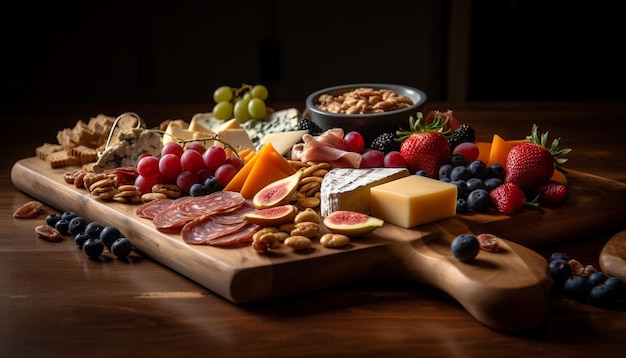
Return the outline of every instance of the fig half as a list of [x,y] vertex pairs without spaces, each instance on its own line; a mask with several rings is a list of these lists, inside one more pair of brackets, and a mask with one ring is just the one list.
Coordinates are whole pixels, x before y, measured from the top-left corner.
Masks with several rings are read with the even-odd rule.
[[343,210],[336,211],[325,217],[323,221],[324,225],[333,233],[338,234],[343,234],[349,236],[360,236],[371,232],[378,228],[383,226],[384,222],[383,220],[358,212]]
[[278,226],[289,222],[293,222],[299,210],[296,206],[289,204],[257,210],[243,215],[244,220],[263,227]]
[[258,209],[263,209],[288,204],[294,196],[303,173],[303,170],[297,170],[294,174],[274,182],[267,185],[254,195],[253,200],[254,206]]

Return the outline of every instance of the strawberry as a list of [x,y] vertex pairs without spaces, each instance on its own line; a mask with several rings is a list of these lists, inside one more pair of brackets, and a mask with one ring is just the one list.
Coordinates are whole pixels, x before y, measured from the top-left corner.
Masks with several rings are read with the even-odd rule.
[[526,199],[524,191],[517,185],[511,182],[506,182],[493,189],[489,194],[492,202],[498,211],[506,215],[510,215],[515,213],[521,209],[526,203]]
[[433,178],[438,178],[438,169],[450,159],[450,146],[443,130],[444,123],[441,122],[441,118],[437,116],[432,123],[426,124],[421,113],[417,112],[417,119],[411,115],[410,120],[410,130],[408,131],[401,129],[397,132],[398,138],[401,143],[400,152],[406,160],[409,171],[415,173],[419,170],[424,170],[427,176]]
[[516,184],[524,190],[531,188],[550,179],[554,172],[556,165],[563,164],[568,160],[562,157],[571,152],[571,149],[559,149],[560,138],[555,139],[550,148],[546,147],[549,132],[539,135],[537,125],[533,125],[532,134],[526,138],[529,141],[517,145],[512,148],[507,156],[505,164],[505,182],[511,182]]
[[549,180],[533,188],[532,192],[538,196],[538,202],[546,206],[556,206],[560,205],[567,200],[569,196],[569,192],[567,186],[555,180]]

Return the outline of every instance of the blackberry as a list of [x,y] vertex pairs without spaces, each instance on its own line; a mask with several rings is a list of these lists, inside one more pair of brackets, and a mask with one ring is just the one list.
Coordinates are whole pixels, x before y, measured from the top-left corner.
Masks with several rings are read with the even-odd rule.
[[323,131],[317,124],[313,122],[306,118],[301,118],[298,122],[298,130],[308,130],[311,135],[318,135],[322,133]]
[[475,142],[475,130],[467,124],[461,124],[458,128],[453,131],[448,135],[448,139],[450,146],[451,151],[453,151],[455,147],[461,143],[466,142]]
[[372,149],[378,150],[386,154],[392,151],[400,151],[400,143],[396,139],[396,135],[390,132],[386,132],[381,134],[373,140],[370,146],[371,150]]

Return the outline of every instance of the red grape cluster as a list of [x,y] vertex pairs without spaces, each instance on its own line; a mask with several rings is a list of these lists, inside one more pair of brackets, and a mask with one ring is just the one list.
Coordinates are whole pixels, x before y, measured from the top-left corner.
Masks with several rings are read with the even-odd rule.
[[143,194],[150,192],[155,184],[176,184],[184,194],[188,194],[193,184],[203,183],[210,178],[215,178],[222,186],[226,186],[243,165],[241,159],[236,156],[229,156],[223,147],[215,145],[205,149],[200,142],[189,142],[184,147],[176,142],[168,142],[163,146],[160,157],[148,155],[140,159],[137,166],[138,176],[135,183]]

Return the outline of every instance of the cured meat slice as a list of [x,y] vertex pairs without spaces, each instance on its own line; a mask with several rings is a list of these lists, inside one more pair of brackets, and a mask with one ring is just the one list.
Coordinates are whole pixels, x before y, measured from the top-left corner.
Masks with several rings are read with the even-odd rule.
[[187,200],[177,202],[176,205],[183,214],[190,217],[195,217],[214,214],[220,212],[238,207],[242,205],[246,199],[238,192],[230,191],[218,191],[205,196],[191,197]]
[[222,212],[216,214],[212,217],[215,222],[222,224],[234,224],[243,222],[243,215],[257,210],[254,205],[251,199],[246,199],[246,201],[240,206],[234,210],[230,211]]
[[254,233],[256,233],[261,227],[255,224],[246,223],[246,225],[239,230],[229,234],[227,234],[209,241],[208,244],[212,246],[234,246],[252,242]]
[[171,205],[174,201],[173,199],[165,198],[163,199],[157,199],[141,205],[136,210],[136,215],[140,217],[148,219],[152,219],[161,211],[165,209]]
[[180,233],[184,241],[189,244],[205,244],[212,240],[222,236],[230,234],[239,230],[248,224],[245,222],[230,225],[217,223],[212,219],[210,215],[204,215],[195,218],[184,225]]
[[176,205],[172,204],[159,212],[154,216],[153,221],[155,227],[159,230],[167,232],[179,232],[186,223],[190,222],[193,218],[184,214],[180,211]]

